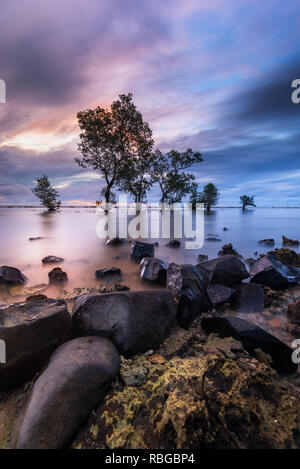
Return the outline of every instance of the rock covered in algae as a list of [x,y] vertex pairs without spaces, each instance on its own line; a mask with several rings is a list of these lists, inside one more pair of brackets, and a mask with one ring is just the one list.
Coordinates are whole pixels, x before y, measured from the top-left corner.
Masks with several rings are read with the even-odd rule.
[[71,447],[81,449],[86,448],[111,449],[124,448],[128,449],[143,448],[147,449],[232,448],[296,448],[299,441],[300,422],[296,420],[300,410],[299,392],[292,385],[286,386],[269,366],[240,352],[233,353],[237,345],[231,346],[232,359],[223,353],[215,354],[213,348],[207,355],[184,358],[174,357],[168,362],[153,364],[148,357],[137,357],[137,364],[148,367],[147,381],[138,387],[118,386],[112,390],[77,435]]

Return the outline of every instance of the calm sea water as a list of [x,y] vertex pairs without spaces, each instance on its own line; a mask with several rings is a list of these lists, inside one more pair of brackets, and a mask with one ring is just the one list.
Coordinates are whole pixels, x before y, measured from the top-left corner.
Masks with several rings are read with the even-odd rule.
[[[146,289],[148,285],[140,280],[137,265],[129,260],[130,241],[119,247],[112,248],[104,245],[104,241],[96,236],[96,226],[99,219],[99,214],[96,209],[82,209],[66,208],[55,214],[45,214],[40,208],[0,208],[0,264],[18,267],[29,279],[29,286],[48,282],[48,273],[54,266],[43,266],[41,259],[48,255],[54,255],[65,259],[61,266],[68,273],[69,281],[68,288],[81,287],[97,287],[97,282],[94,277],[94,270],[113,266],[122,268],[122,282],[134,290]],[[281,247],[281,234],[294,239],[300,239],[300,209],[267,209],[259,208],[243,212],[237,208],[220,208],[205,216],[205,236],[218,236],[221,241],[206,241],[200,250],[186,250],[184,244],[178,249],[166,247],[167,240],[158,240],[160,245],[156,249],[156,257],[169,261],[196,264],[199,253],[207,254],[211,258],[215,257],[223,244],[231,242],[238,252],[245,257],[253,257],[255,250],[259,253],[266,252],[267,248],[258,244],[259,240],[265,238],[275,238],[275,247]],[[29,237],[43,237],[46,239],[29,242]],[[222,231],[225,226],[229,231]]]

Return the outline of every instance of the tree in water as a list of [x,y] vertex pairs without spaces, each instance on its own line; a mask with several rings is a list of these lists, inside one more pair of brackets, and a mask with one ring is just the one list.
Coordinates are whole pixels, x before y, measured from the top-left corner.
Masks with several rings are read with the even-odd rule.
[[152,150],[153,143],[151,130],[147,122],[144,122],[142,115],[137,109],[133,102],[132,93],[120,95],[118,100],[114,101],[111,105],[110,109],[106,109],[99,107],[82,111],[77,114],[80,130],[80,142],[77,149],[84,155],[82,159],[76,158],[75,160],[81,167],[85,168],[90,167],[99,172],[106,182],[103,191],[106,203],[112,202],[112,189],[119,186],[126,170],[126,166],[131,167],[134,161],[139,155],[141,148]]
[[37,186],[32,189],[32,193],[40,200],[42,206],[48,209],[49,212],[53,212],[59,210],[61,206],[61,202],[62,201],[58,200],[59,195],[57,191],[53,188],[47,176],[43,175],[41,178],[37,178]]
[[246,206],[252,206],[256,207],[256,206],[254,202],[254,196],[251,196],[243,195],[239,197],[242,205],[242,209],[245,210]]
[[163,203],[174,204],[182,201],[185,196],[191,193],[194,187],[195,183],[193,183],[195,176],[184,171],[193,165],[193,164],[202,162],[203,158],[199,152],[195,152],[189,148],[184,152],[180,152],[173,149],[164,156],[160,150],[156,150],[154,163],[153,165],[152,178],[154,182],[158,183],[162,193],[160,201]]
[[192,204],[193,209],[196,209],[196,204],[199,203],[203,203],[208,213],[209,211],[210,213],[211,208],[215,206],[219,200],[220,194],[217,188],[214,184],[210,183],[206,184],[208,185],[205,185],[202,192],[199,192],[195,183],[191,193],[190,201]]

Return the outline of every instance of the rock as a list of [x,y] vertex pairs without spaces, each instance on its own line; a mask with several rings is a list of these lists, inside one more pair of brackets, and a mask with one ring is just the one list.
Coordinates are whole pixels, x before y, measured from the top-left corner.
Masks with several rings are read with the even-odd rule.
[[292,322],[300,325],[300,298],[297,298],[296,301],[293,302],[288,305],[288,316],[291,321]]
[[220,284],[226,286],[231,286],[241,281],[249,276],[245,266],[242,261],[233,255],[226,255],[219,258],[212,259],[200,265],[212,273],[212,278],[210,282]]
[[141,365],[141,366],[133,366],[131,360],[127,360],[121,357],[121,362],[120,375],[123,382],[127,386],[140,386],[146,382],[147,378],[148,370],[145,366]]
[[148,350],[157,348],[160,344],[167,336],[174,321],[176,316],[176,305],[170,293],[166,291],[141,291],[137,292],[126,292],[102,294],[98,295],[83,296],[76,299],[72,313],[74,329],[77,336],[86,335],[97,335],[106,337],[112,340],[121,354],[127,357],[135,353],[140,353]]
[[223,227],[223,231],[228,231],[228,228],[227,227]]
[[261,258],[254,264],[250,272],[250,281],[267,286],[275,290],[287,288],[289,286],[296,283],[300,277],[300,270],[295,267],[290,267],[284,264],[273,255],[269,254]]
[[57,284],[64,283],[68,282],[68,277],[66,272],[62,271],[62,269],[58,267],[59,268],[54,268],[53,270],[48,273],[49,281],[50,284]]
[[8,266],[1,266],[0,269],[0,285],[11,286],[13,286],[24,285],[26,281],[26,277],[22,274],[20,270],[16,268]]
[[113,344],[105,338],[95,337],[85,337],[70,341],[61,346],[51,357],[48,367],[38,379],[34,385],[17,435],[16,444],[16,449],[57,449],[64,448],[70,441],[76,431],[93,409],[104,397],[119,369],[119,356]]
[[48,256],[42,259],[42,263],[59,263],[64,261],[64,259],[54,256],[50,256],[52,255]]
[[203,267],[203,263],[201,263],[196,265],[196,269],[200,272],[203,278],[205,287],[206,288],[209,286],[212,281],[213,274],[212,273],[212,272]]
[[169,264],[166,262],[156,258],[151,258],[145,257],[147,258],[143,258],[140,264],[140,276],[141,278],[150,282],[154,282],[158,283],[162,285],[166,285],[167,271]]
[[244,347],[250,355],[255,356],[255,350],[259,348],[265,353],[272,357],[272,366],[279,374],[288,374],[297,371],[297,364],[293,364],[292,357],[293,350],[278,339],[264,330],[257,326],[252,324],[245,320],[235,317],[213,317],[211,318],[202,318],[201,325],[206,332],[211,333],[211,332],[218,333],[222,337],[232,337],[237,340],[242,342]]
[[159,243],[158,242],[154,242],[153,245],[155,247],[159,247]]
[[240,313],[250,313],[261,312],[264,308],[264,291],[262,286],[258,284],[254,283],[248,283],[244,284],[235,285],[236,293],[233,303],[232,308],[236,311]]
[[179,325],[184,328],[188,328],[195,318],[212,306],[206,291],[204,278],[200,271],[195,267],[191,265],[178,265],[173,263],[169,265],[167,276],[167,286],[178,304],[177,309],[177,314],[176,318]]
[[154,256],[154,245],[149,243],[139,242],[141,241],[136,241],[132,244],[131,248],[130,253],[131,258],[137,261],[141,261],[144,257],[148,257],[153,258]]
[[36,294],[34,295],[28,296],[25,301],[28,302],[34,301],[38,301],[47,299],[47,296],[42,294]]
[[288,248],[279,248],[281,249],[276,249],[267,253],[273,255],[279,260],[283,263],[289,266],[291,266],[300,267],[300,256],[294,251]]
[[248,258],[244,260],[246,264],[248,264],[251,269],[255,263],[257,260],[257,259],[252,258]]
[[219,256],[232,255],[239,257],[242,257],[233,247],[231,243],[230,243],[223,245],[221,249],[218,253]]
[[229,288],[222,285],[216,284],[210,284],[207,288],[207,293],[211,302],[213,305],[217,305],[222,303],[229,302],[232,298],[236,291],[235,289]]
[[259,244],[264,244],[266,246],[273,246],[275,244],[275,240],[271,238],[269,239],[263,239],[259,241]]
[[232,449],[243,448],[248,449],[295,448],[299,445],[297,429],[299,425],[297,421],[300,410],[299,395],[294,385],[283,387],[279,385],[277,375],[270,367],[251,358],[240,358],[237,354],[232,358],[221,357],[218,353],[185,358],[175,357],[163,364],[144,364],[148,369],[147,380],[141,386],[112,389],[77,434],[71,448],[81,449],[132,450],[137,448],[170,450],[205,449]]
[[217,237],[219,236],[209,235],[211,236],[208,236],[204,239],[207,241],[216,241],[220,242],[222,241],[221,238]]
[[117,246],[123,244],[124,244],[124,239],[123,239],[116,237],[114,238],[108,239],[105,244],[107,246]]
[[198,262],[200,263],[204,262],[208,260],[208,255],[203,254],[199,254],[198,257]]
[[116,292],[129,291],[130,289],[128,286],[120,284],[121,283],[115,282],[111,285],[102,287],[100,290],[97,290],[101,293],[105,293]]
[[47,299],[38,301],[32,301],[24,303],[18,303],[1,310],[0,319],[0,339],[6,342],[7,363],[0,366],[0,390],[5,390],[14,388],[22,384],[32,378],[36,372],[40,370],[56,347],[70,338],[72,327],[72,322],[65,301],[52,299]]
[[168,244],[167,242],[167,246],[170,247],[175,248],[179,248],[181,244],[181,242],[177,240],[173,239],[174,240],[170,240]]
[[35,241],[45,239],[44,237],[33,237],[29,238],[29,241]]
[[283,235],[282,236],[282,244],[285,246],[298,246],[300,243],[298,240],[297,240],[290,239],[288,238]]
[[116,275],[121,276],[121,271],[120,269],[115,267],[110,267],[112,268],[106,268],[98,270],[95,271],[95,276],[98,280],[108,277]]

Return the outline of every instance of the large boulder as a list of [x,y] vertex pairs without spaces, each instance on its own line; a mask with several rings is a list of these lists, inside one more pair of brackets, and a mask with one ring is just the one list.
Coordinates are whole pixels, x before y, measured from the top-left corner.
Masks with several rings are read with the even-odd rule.
[[140,241],[136,241],[131,245],[130,255],[132,259],[140,262],[144,257],[148,257],[153,258],[155,249],[153,244],[141,242]]
[[261,328],[248,322],[248,321],[235,317],[225,317],[217,317],[203,318],[201,322],[202,328],[209,333],[217,333],[221,337],[232,337],[237,340],[242,342],[244,347],[251,356],[256,356],[256,349],[260,349],[267,354],[271,356],[272,360],[271,366],[280,374],[288,374],[297,371],[297,364],[293,363],[292,358],[293,350],[278,339]]
[[228,254],[211,260],[203,263],[200,265],[212,273],[212,278],[210,282],[220,284],[226,286],[231,286],[241,281],[249,276],[249,275],[243,262],[234,255]]
[[210,300],[213,305],[215,306],[222,303],[229,302],[230,302],[233,296],[236,292],[236,290],[222,285],[216,284],[210,284],[207,288],[207,292]]
[[119,355],[114,345],[105,338],[95,337],[86,337],[73,340],[62,345],[52,356],[48,366],[36,382],[33,388],[23,417],[20,426],[16,440],[16,449],[55,449],[64,448],[69,442],[81,424],[99,402],[104,397],[119,369]]
[[290,239],[286,237],[283,234],[282,237],[282,244],[285,246],[299,246],[300,242],[297,240]]
[[67,273],[63,271],[60,267],[58,267],[53,269],[48,273],[49,283],[52,284],[59,284],[68,282],[68,277]]
[[242,283],[235,286],[236,294],[232,306],[234,310],[240,313],[250,313],[259,312],[264,309],[264,290],[262,286],[258,284],[254,283]]
[[112,268],[106,268],[100,269],[95,271],[95,276],[98,280],[111,277],[114,276],[121,276],[121,271],[120,269],[115,267],[110,267]]
[[250,272],[250,281],[267,286],[275,290],[282,289],[286,288],[291,285],[297,283],[300,277],[300,269],[296,267],[288,266],[284,264],[273,254],[269,254],[261,258],[254,264]]
[[169,265],[167,276],[167,285],[177,303],[177,316],[176,318],[179,325],[184,328],[188,328],[195,318],[212,306],[206,291],[204,278],[200,271],[193,265],[178,265],[173,263]]
[[11,305],[6,308],[0,310],[0,340],[4,341],[6,345],[6,363],[0,365],[0,390],[6,390],[14,388],[22,384],[32,378],[36,372],[40,370],[51,354],[61,343],[70,338],[72,327],[72,321],[66,305],[65,301],[52,299],[46,299]]
[[156,258],[151,258],[145,257],[147,258],[143,258],[140,264],[140,276],[141,278],[150,282],[154,282],[158,283],[162,285],[166,285],[167,271],[169,264],[166,262]]
[[158,347],[168,334],[176,316],[176,304],[169,292],[165,291],[141,291],[139,292],[123,292],[91,295],[79,297],[75,302],[72,314],[74,327],[75,332],[77,336],[92,335],[97,335],[106,337],[112,340],[121,354],[128,357],[133,354],[153,349]]
[[299,254],[292,250],[288,248],[279,248],[281,249],[276,249],[272,251],[270,251],[266,254],[271,254],[275,256],[278,260],[287,265],[290,266],[300,267],[300,258]]
[[26,278],[19,269],[13,267],[7,266],[1,266],[0,269],[0,285],[11,286],[13,286],[24,285],[26,281]]

